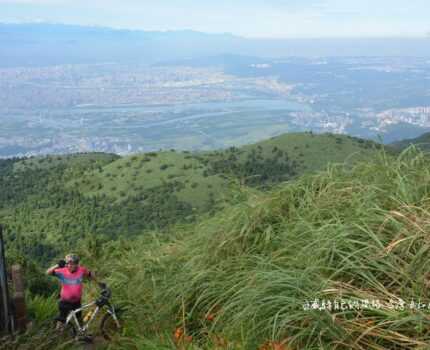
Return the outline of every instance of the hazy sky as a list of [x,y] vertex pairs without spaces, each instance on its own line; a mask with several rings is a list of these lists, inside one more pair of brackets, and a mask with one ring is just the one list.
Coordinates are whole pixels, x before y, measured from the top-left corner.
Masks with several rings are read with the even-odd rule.
[[168,30],[189,29],[207,32],[227,32],[249,37],[345,37],[424,36],[430,34],[430,0],[213,0],[31,0],[0,0],[0,22],[30,22],[41,21],[150,30]]

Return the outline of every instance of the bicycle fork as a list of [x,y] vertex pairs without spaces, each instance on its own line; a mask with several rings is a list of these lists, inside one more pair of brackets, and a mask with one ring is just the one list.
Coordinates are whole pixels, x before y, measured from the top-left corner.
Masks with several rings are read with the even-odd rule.
[[107,310],[107,311],[112,317],[115,322],[116,325],[118,329],[120,328],[120,324],[118,319],[116,315],[116,313],[114,307],[109,305],[110,306]]

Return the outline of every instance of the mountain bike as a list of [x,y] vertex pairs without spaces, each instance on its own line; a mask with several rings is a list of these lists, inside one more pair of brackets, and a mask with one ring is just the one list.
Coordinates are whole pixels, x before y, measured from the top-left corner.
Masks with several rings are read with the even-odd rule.
[[[111,340],[114,335],[119,333],[121,329],[121,325],[115,308],[109,301],[111,294],[111,290],[104,283],[100,283],[99,285],[101,289],[100,295],[96,300],[84,305],[76,310],[71,311],[68,315],[64,324],[64,327],[67,333],[75,338],[84,338],[89,337],[87,333],[91,324],[101,310],[106,311],[100,323],[100,329],[101,333],[106,340]],[[78,314],[88,309],[90,309],[81,320]]]
[[[111,340],[113,336],[121,331],[121,322],[118,316],[118,310],[110,303],[111,291],[104,283],[98,283],[101,290],[100,294],[97,299],[86,304],[77,309],[70,311],[64,323],[59,322],[58,317],[47,321],[39,330],[53,336],[57,333],[57,341],[58,339],[58,332],[74,340],[92,341],[92,336],[88,333],[90,326],[100,312],[105,312],[100,322],[99,328],[101,333],[105,340]],[[86,312],[83,318],[78,315]]]

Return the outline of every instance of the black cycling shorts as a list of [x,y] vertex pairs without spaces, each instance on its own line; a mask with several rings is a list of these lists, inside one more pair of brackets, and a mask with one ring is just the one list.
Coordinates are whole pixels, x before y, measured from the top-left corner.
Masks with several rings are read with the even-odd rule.
[[[78,309],[82,306],[80,302],[76,302],[76,303],[60,300],[58,305],[60,314],[58,318],[59,321],[64,322],[65,322],[68,315],[71,311]],[[77,315],[77,316],[80,322],[81,319],[81,313],[80,311]]]

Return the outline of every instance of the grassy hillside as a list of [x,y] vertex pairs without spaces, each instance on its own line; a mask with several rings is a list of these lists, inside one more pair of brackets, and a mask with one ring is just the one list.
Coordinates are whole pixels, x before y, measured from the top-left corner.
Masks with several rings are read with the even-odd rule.
[[147,190],[164,186],[170,186],[180,200],[185,202],[197,209],[208,207],[210,201],[218,200],[228,195],[229,185],[227,180],[217,175],[208,175],[203,164],[187,153],[170,151],[168,152],[155,152],[125,157],[118,160],[96,170],[88,172],[78,180],[73,180],[69,185],[73,187],[78,187],[81,192],[89,196],[102,195],[121,201],[131,197],[142,195]]
[[344,163],[346,160],[350,165],[355,161],[364,159],[370,154],[374,154],[374,150],[380,148],[380,145],[374,142],[345,135],[325,134],[317,135],[310,133],[305,134],[301,133],[294,133],[290,134],[286,134],[252,145],[246,146],[242,149],[248,153],[252,152],[253,148],[262,149],[262,156],[265,158],[274,153],[274,148],[277,148],[287,154],[298,163],[298,175],[310,171],[323,170],[328,163]]
[[248,185],[266,187],[298,176],[302,174],[322,169],[329,163],[344,162],[352,163],[372,155],[379,145],[371,142],[342,135],[325,134],[317,135],[310,133],[284,134],[269,140],[239,148],[233,147],[223,151],[195,153],[168,151],[169,152],[154,152],[125,157],[120,157],[108,154],[87,154],[34,158],[16,162],[13,169],[25,176],[25,172],[50,171],[55,174],[61,168],[61,179],[56,179],[66,191],[75,190],[87,198],[106,198],[111,202],[118,203],[132,200],[137,201],[145,200],[149,191],[162,193],[166,196],[173,192],[178,200],[201,212],[225,201],[231,194],[231,183],[237,182]]
[[418,147],[422,150],[425,151],[429,151],[430,149],[430,133],[426,133],[416,138],[404,140],[397,142],[391,144],[392,147],[399,150],[402,150],[410,146],[410,145],[414,145]]
[[357,161],[365,159],[373,155],[380,145],[371,141],[356,138],[345,135],[302,133],[289,133],[258,143],[237,148],[231,148],[227,150],[205,153],[202,157],[212,173],[220,172],[233,175],[239,178],[248,185],[265,186],[294,178],[304,174],[324,169],[329,163],[337,163],[352,164]]
[[[430,247],[428,236],[430,217],[430,159],[412,149],[395,159],[382,152],[375,159],[360,163],[352,167],[332,166],[322,173],[302,177],[267,193],[250,192],[247,200],[193,226],[177,227],[166,236],[155,233],[129,241],[110,242],[102,246],[83,246],[79,251],[87,265],[96,267],[99,274],[113,287],[115,302],[129,305],[124,333],[111,346],[116,349],[175,349],[173,330],[180,328],[193,339],[184,340],[192,350],[211,349],[283,349],[317,350],[324,349],[427,349],[430,343],[429,296],[428,292]],[[30,305],[35,312],[45,304],[39,301]]]
[[284,135],[252,145],[213,152],[192,153],[170,151],[149,153],[123,157],[110,154],[95,153],[5,160],[0,161],[0,221],[5,224],[11,238],[17,246],[16,255],[35,256],[43,260],[70,246],[76,239],[94,235],[107,239],[137,235],[148,229],[160,229],[179,222],[187,223],[195,220],[205,213],[212,214],[227,204],[239,200],[240,194],[237,190],[242,186],[254,186],[261,189],[267,189],[283,181],[295,178],[303,174],[325,168],[331,162],[346,162],[351,164],[355,161],[372,156],[378,145],[371,142],[340,135],[303,133]]
[[81,177],[72,181],[69,185],[80,190],[85,195],[104,195],[120,202],[134,196],[140,196],[144,191],[169,184],[180,200],[186,202],[195,208],[210,207],[210,203],[228,197],[231,190],[228,180],[243,181],[246,185],[265,186],[278,183],[306,173],[322,169],[329,163],[350,161],[350,163],[367,157],[372,154],[379,145],[370,141],[332,134],[314,135],[310,133],[298,133],[296,134],[286,134],[269,140],[239,148],[232,147],[227,150],[206,153],[202,152],[191,153],[170,151],[166,152],[153,152],[145,154],[124,157],[103,167],[87,172]]
[[[149,230],[161,231],[173,225],[200,221],[205,215],[211,216],[224,207],[241,201],[249,186],[254,186],[258,190],[266,190],[284,181],[296,178],[305,173],[325,168],[331,162],[346,162],[350,164],[360,159],[372,157],[378,146],[371,142],[338,135],[313,135],[309,133],[285,135],[252,145],[215,152],[193,153],[168,151],[142,154],[124,157],[108,154],[81,154],[40,158],[1,160],[0,165],[0,222],[6,226],[6,237],[9,243],[7,254],[12,261],[43,263],[75,247],[80,240],[86,242],[95,238],[100,242],[138,236]],[[45,289],[36,283],[34,291]]]

